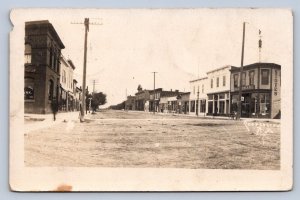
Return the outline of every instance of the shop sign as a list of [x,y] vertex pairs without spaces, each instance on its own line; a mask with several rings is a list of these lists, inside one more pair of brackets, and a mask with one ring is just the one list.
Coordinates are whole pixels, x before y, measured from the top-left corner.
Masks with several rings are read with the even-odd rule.
[[278,83],[277,70],[275,70],[274,85],[274,90],[273,88],[274,96],[276,96],[278,95]]

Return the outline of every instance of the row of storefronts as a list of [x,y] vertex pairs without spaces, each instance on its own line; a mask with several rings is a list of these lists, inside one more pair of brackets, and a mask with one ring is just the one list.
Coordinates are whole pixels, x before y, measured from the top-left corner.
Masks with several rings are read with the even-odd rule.
[[243,71],[238,67],[230,66],[226,66],[207,72],[207,76],[205,77],[190,81],[190,92],[166,91],[160,88],[153,90],[144,90],[140,89],[134,96],[129,96],[125,104],[125,109],[153,112],[186,114],[200,116],[230,116],[238,112],[239,94],[241,90],[241,116],[247,118],[280,118],[281,112],[281,66],[273,63],[255,63],[243,67]]

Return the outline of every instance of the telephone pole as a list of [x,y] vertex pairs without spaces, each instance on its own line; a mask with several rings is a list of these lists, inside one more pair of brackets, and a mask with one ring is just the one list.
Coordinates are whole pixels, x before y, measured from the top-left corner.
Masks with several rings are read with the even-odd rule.
[[156,107],[155,96],[156,96],[155,93],[155,74],[159,72],[152,72],[154,76],[154,86],[153,95],[154,93],[153,98],[153,114],[155,114]]
[[238,104],[238,110],[236,119],[240,119],[241,118],[242,108],[241,109],[242,105],[242,100],[241,102],[242,94],[242,79],[243,69],[244,55],[244,51],[245,35],[245,28],[246,22],[243,22],[243,31],[242,48],[241,60],[240,75],[239,87]]
[[[86,109],[86,77],[87,59],[87,42],[89,29],[89,25],[100,25],[102,24],[94,23],[90,23],[89,18],[85,18],[84,21],[85,30],[84,47],[84,54],[83,71],[83,75],[82,92],[82,108],[80,112],[81,112],[80,117],[80,122],[84,122],[84,118]],[[74,24],[83,24],[81,23],[71,23]]]

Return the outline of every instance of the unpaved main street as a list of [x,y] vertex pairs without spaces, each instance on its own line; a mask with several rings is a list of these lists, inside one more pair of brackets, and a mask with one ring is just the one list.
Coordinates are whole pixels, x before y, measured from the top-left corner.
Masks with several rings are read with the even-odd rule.
[[145,168],[149,167],[180,168],[238,169],[280,169],[280,124],[271,122],[248,122],[223,119],[207,119],[191,117],[166,115],[139,112],[111,111],[99,111],[83,124],[76,120],[59,123],[50,128],[32,131],[25,134],[25,166],[58,166],[81,167],[140,167]]

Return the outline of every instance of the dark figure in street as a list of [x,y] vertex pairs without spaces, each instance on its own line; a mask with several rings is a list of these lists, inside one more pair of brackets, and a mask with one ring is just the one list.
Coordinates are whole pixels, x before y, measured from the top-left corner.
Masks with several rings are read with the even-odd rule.
[[56,115],[58,111],[58,103],[56,99],[57,98],[53,98],[52,102],[51,103],[51,108],[53,115],[53,119],[55,122],[56,118]]

